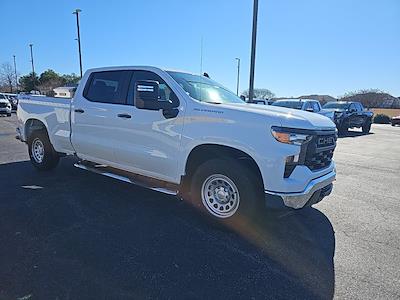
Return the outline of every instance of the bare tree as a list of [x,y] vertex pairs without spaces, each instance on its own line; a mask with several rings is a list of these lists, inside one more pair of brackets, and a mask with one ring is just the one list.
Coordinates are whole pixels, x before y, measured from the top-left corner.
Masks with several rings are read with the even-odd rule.
[[13,86],[16,80],[15,79],[15,73],[12,66],[9,62],[7,62],[0,65],[0,86],[2,86],[7,87],[9,92],[12,93],[13,91]]
[[[276,95],[268,89],[264,88],[255,88],[254,91],[254,98],[257,99],[269,99],[274,97]],[[244,90],[242,94],[247,97],[249,96],[249,92],[248,90]]]

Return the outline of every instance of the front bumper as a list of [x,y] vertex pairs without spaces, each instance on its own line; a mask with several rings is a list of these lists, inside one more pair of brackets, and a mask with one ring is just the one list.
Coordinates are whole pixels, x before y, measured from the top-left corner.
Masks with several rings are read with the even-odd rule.
[[0,114],[10,114],[11,112],[11,108],[0,108]]
[[332,184],[336,177],[336,173],[334,169],[326,175],[311,180],[304,190],[301,192],[289,193],[285,193],[269,191],[265,191],[265,198],[267,207],[279,207],[284,206],[292,208],[297,209],[301,208],[305,206],[310,206],[319,202],[326,196],[330,194],[332,190],[333,184]]

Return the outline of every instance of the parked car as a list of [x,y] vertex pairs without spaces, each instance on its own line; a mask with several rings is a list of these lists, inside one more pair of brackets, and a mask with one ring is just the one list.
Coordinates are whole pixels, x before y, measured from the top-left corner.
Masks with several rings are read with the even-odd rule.
[[334,111],[334,121],[336,125],[339,132],[343,134],[347,132],[349,128],[361,128],[363,133],[366,134],[370,132],[373,116],[373,112],[365,110],[363,106],[360,102],[353,102],[338,101],[334,102],[328,102],[322,107],[326,110]]
[[278,100],[272,103],[271,105],[275,106],[284,107],[312,112],[320,114],[329,118],[333,121],[334,119],[334,113],[331,111],[326,110],[322,109],[320,102],[318,100],[308,99],[281,99],[283,100]]
[[82,79],[73,98],[69,101],[60,98],[24,96],[20,99],[17,113],[18,119],[18,138],[27,143],[31,162],[39,171],[55,168],[61,156],[76,155],[80,160],[76,167],[171,194],[178,194],[208,216],[222,222],[241,221],[265,205],[283,205],[296,209],[312,205],[331,193],[336,174],[332,157],[336,144],[336,127],[330,120],[320,115],[278,107],[248,104],[218,83],[206,77],[187,73],[163,70],[153,67],[111,67],[88,70]]
[[[272,100],[268,99],[253,99],[251,103],[266,105],[270,105],[274,102]],[[250,103],[250,101],[247,102]]]
[[11,116],[11,105],[8,99],[2,94],[0,94],[0,114],[6,114],[7,116]]
[[391,120],[391,125],[393,126],[400,125],[400,115],[398,116],[392,117]]
[[17,108],[18,103],[17,94],[7,93],[0,93],[5,96],[6,99],[8,99],[12,107],[12,110],[16,110]]

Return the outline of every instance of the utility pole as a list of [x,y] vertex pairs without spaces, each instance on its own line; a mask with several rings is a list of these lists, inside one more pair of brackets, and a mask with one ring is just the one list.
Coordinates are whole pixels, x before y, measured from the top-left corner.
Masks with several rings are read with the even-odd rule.
[[76,15],[77,33],[78,46],[79,56],[80,72],[80,76],[82,79],[82,64],[81,49],[80,32],[79,17],[79,13],[83,10],[79,9],[77,9],[72,13]]
[[253,7],[253,15],[252,34],[251,55],[250,73],[249,90],[249,102],[252,102],[254,97],[254,82],[255,64],[256,46],[257,26],[258,5],[258,0],[254,0]]
[[32,50],[33,44],[29,44],[31,57],[32,71],[32,79],[33,89],[35,89],[35,72],[34,67],[33,52],[33,48]]
[[239,80],[240,76],[240,58],[235,58],[237,61],[237,89],[236,93],[238,97],[239,95],[239,82],[240,78]]
[[15,76],[16,84],[16,88],[18,94],[19,89],[18,82],[18,78],[16,66],[16,57],[17,56],[13,55],[14,67]]

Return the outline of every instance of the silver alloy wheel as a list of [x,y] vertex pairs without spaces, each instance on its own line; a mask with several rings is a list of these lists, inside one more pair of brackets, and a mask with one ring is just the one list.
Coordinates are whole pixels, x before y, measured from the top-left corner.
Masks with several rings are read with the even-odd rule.
[[235,214],[239,206],[240,199],[239,195],[239,191],[237,187],[233,181],[225,175],[219,174],[213,174],[206,179],[203,184],[201,189],[201,193],[202,203],[211,214],[219,218],[226,218],[230,217]]
[[32,155],[36,163],[42,163],[44,158],[44,145],[42,141],[38,138],[37,139],[36,137],[32,143]]

